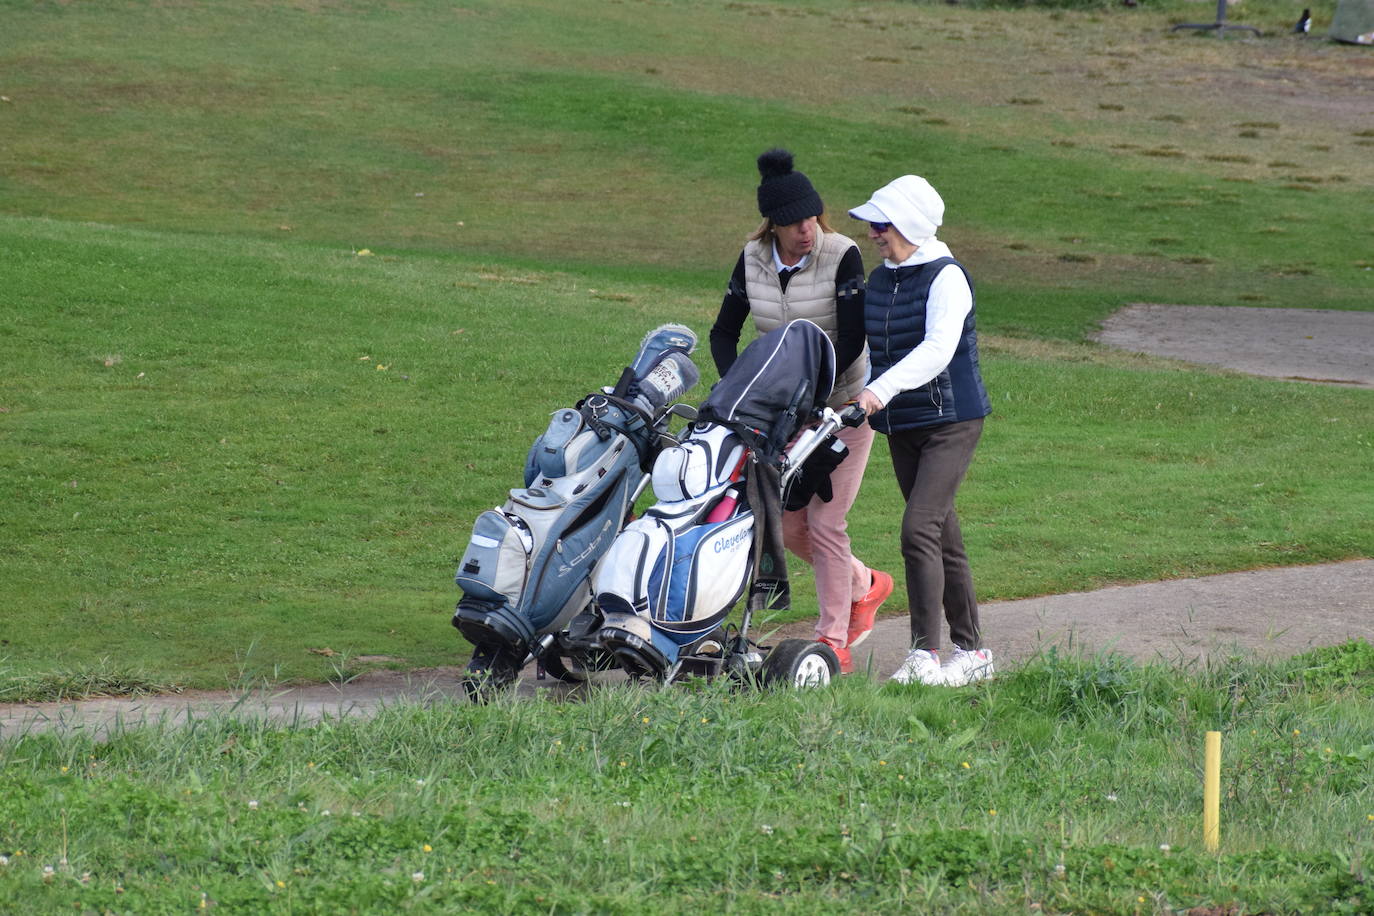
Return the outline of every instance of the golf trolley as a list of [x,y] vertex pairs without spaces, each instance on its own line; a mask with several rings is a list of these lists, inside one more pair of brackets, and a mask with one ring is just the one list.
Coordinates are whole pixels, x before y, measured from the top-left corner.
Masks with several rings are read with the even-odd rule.
[[[848,452],[835,434],[842,425],[856,426],[865,421],[864,412],[853,404],[840,413],[824,405],[834,381],[834,348],[826,334],[813,322],[799,319],[760,336],[745,349],[698,409],[698,419],[679,443],[661,450],[650,478],[657,502],[624,528],[593,571],[592,588],[601,624],[585,644],[610,656],[631,677],[671,681],[693,675],[709,677],[725,675],[745,682],[805,686],[826,685],[839,671],[839,660],[829,644],[803,639],[785,639],[771,648],[753,642],[751,628],[756,612],[786,607],[789,598],[780,524],[784,504],[799,509],[814,493],[829,494],[828,476]],[[738,626],[725,622],[745,592],[748,596]]]

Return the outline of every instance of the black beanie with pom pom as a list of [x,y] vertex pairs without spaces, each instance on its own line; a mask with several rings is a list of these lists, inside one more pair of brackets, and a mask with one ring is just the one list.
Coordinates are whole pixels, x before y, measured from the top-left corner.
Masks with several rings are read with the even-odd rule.
[[814,216],[819,216],[823,211],[822,200],[804,173],[793,170],[793,155],[785,149],[771,149],[759,155],[757,163],[762,179],[757,191],[758,206],[761,214],[775,225],[789,225]]

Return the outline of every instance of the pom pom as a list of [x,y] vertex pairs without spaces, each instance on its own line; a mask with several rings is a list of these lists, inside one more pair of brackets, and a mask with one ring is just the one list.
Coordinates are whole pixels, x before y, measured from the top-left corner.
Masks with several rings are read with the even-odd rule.
[[758,157],[757,163],[760,174],[764,180],[784,176],[793,172],[793,154],[784,149],[776,148],[765,152]]

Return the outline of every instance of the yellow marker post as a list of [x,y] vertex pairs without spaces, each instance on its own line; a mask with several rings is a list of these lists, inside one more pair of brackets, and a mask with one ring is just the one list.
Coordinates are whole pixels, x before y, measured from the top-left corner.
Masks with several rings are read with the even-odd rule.
[[1220,758],[1221,754],[1221,736],[1219,731],[1207,731],[1205,739],[1204,786],[1204,814],[1203,821],[1205,846],[1210,851],[1217,851],[1219,843]]

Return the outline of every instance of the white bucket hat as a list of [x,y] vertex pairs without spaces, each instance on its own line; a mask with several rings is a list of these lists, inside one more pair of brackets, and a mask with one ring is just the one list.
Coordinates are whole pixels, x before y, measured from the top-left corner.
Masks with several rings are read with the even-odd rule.
[[867,203],[848,211],[851,217],[862,221],[891,223],[910,242],[918,246],[934,236],[943,219],[944,204],[942,198],[925,179],[915,175],[905,175],[889,183],[874,193]]

